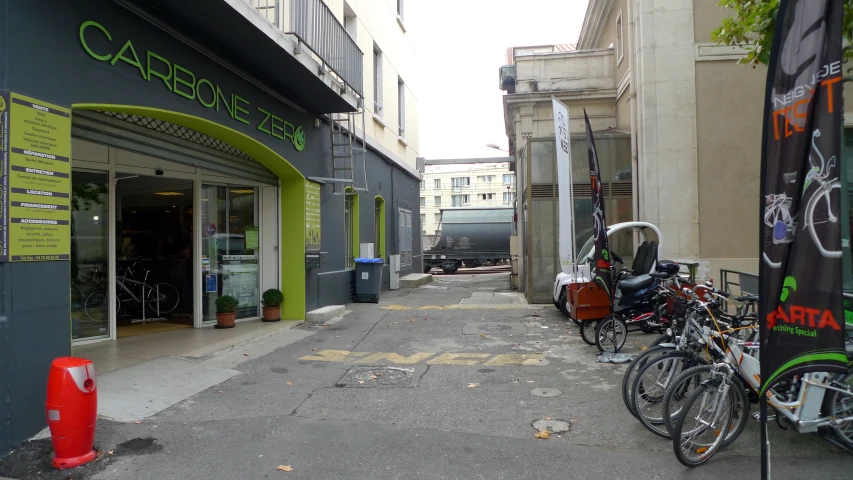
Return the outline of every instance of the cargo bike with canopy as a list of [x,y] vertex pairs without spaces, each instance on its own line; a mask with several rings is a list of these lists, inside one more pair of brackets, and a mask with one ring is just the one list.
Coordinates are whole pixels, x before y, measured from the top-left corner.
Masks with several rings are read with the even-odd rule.
[[[630,332],[638,331],[664,334],[656,342],[663,341],[679,303],[675,300],[683,296],[682,288],[695,288],[695,264],[686,264],[668,260],[659,260],[658,255],[663,235],[655,225],[645,222],[623,222],[606,227],[606,233],[610,250],[610,260],[615,273],[612,286],[604,286],[594,278],[595,270],[593,262],[595,239],[591,236],[580,250],[575,272],[557,274],[554,289],[554,305],[581,327],[581,336],[586,343],[597,346],[600,351],[617,352],[622,348]],[[682,272],[682,267],[687,267],[687,272]],[[612,297],[607,288],[613,291]]]

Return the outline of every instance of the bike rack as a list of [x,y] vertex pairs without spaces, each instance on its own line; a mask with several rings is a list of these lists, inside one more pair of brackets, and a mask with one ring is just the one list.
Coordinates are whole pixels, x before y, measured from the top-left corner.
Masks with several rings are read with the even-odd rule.
[[155,290],[156,294],[156,317],[146,318],[145,291],[146,285],[143,285],[142,290],[142,319],[135,319],[131,320],[132,324],[136,323],[140,323],[145,324],[148,320],[152,321],[166,321],[166,318],[160,315],[160,306],[159,285],[154,285],[156,286],[150,290]]

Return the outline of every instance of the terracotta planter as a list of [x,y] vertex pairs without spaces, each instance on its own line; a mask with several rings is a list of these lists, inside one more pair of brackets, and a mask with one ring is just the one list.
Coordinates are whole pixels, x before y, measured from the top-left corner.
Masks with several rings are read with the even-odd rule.
[[235,326],[236,316],[236,312],[231,313],[216,313],[217,323],[216,328],[232,328]]
[[276,322],[281,320],[281,307],[269,307],[263,306],[263,322]]

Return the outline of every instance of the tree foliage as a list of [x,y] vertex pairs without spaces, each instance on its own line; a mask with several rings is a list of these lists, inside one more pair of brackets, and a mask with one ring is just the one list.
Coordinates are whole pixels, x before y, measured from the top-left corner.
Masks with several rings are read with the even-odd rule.
[[[712,32],[712,39],[719,44],[737,46],[741,46],[747,50],[747,54],[740,63],[756,64],[757,63],[768,64],[776,19],[779,7],[779,0],[719,0],[719,6],[728,10],[733,14],[723,20],[722,24]],[[844,24],[843,28],[845,41],[844,53],[845,58],[853,58],[853,0],[844,0]]]

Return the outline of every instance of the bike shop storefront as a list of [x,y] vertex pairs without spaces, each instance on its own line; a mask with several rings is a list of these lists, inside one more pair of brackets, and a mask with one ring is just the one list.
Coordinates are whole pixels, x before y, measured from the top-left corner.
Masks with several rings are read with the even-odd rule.
[[277,177],[243,152],[225,143],[185,127],[146,117],[125,114],[91,111],[75,113],[72,127],[71,298],[72,338],[78,343],[209,325],[215,321],[215,301],[221,295],[231,295],[239,300],[238,319],[257,319],[260,314],[260,287],[277,287],[278,183]]

